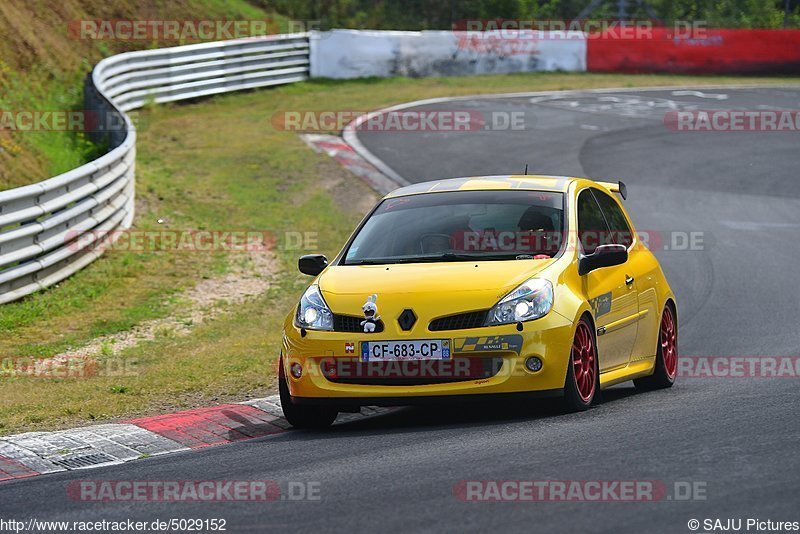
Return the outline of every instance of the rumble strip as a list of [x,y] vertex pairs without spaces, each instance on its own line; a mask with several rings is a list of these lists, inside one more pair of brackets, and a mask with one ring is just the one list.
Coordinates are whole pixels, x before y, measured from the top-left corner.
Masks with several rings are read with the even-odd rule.
[[[0,481],[25,478],[42,474],[112,465],[159,455],[240,441],[284,432],[291,427],[283,416],[278,395],[236,404],[228,404],[130,420],[122,423],[106,424],[53,432],[34,432],[0,437]],[[360,413],[344,413],[339,415],[336,422],[347,422],[388,411],[382,408],[363,407]]]

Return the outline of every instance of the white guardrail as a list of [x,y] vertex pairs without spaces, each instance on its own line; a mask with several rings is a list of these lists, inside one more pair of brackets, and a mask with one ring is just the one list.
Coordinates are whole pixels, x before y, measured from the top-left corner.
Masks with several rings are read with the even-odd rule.
[[[38,183],[0,192],[0,304],[14,300],[57,283],[87,265],[100,255],[99,242],[132,225],[134,210],[135,129],[126,112],[151,102],[160,103],[199,97],[219,93],[297,82],[309,78],[309,34],[289,34],[124,53],[104,59],[97,64],[85,84],[85,108],[95,113],[106,130],[93,133],[97,140],[106,138],[111,150],[100,158],[68,172]],[[107,129],[112,122],[119,127]]]

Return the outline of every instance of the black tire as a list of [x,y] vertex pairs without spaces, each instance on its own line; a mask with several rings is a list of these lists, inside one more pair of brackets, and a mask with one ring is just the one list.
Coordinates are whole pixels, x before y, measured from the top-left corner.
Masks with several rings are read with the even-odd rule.
[[300,405],[293,403],[290,395],[286,377],[283,368],[282,360],[279,364],[279,393],[282,410],[287,421],[294,427],[300,429],[324,429],[330,427],[338,415],[338,410],[334,407],[318,405]]
[[[595,332],[590,321],[585,316],[580,319],[570,352],[564,388],[563,408],[567,412],[578,412],[587,410],[599,397],[599,366]],[[585,377],[581,365],[586,361],[584,349],[591,350],[593,370],[590,377]],[[576,350],[579,345],[582,349],[578,351],[577,359],[581,364],[576,364]],[[576,369],[580,374],[579,379],[576,379]],[[588,392],[589,384],[591,384],[591,393]]]
[[[671,305],[667,304],[662,312],[654,373],[649,376],[640,378],[633,381],[636,388],[645,391],[669,388],[674,384],[677,374],[677,337],[678,331],[676,315]],[[665,352],[669,353],[665,359]],[[670,324],[673,330],[670,331]]]

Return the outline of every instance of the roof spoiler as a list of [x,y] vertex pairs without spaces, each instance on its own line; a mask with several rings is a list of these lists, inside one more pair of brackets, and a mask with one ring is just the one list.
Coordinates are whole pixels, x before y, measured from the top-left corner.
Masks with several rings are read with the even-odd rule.
[[603,182],[601,181],[596,183],[598,183],[608,189],[609,191],[620,194],[623,200],[627,200],[627,189],[625,184],[621,181],[616,183],[608,182]]

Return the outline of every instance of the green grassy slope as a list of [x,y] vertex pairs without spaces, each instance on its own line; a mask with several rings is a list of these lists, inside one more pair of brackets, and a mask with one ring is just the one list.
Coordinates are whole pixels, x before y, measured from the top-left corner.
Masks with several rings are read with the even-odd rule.
[[[0,40],[0,111],[52,111],[81,110],[83,105],[82,86],[83,78],[97,61],[109,55],[127,50],[184,44],[177,41],[161,41],[157,42],[77,39],[69,30],[70,25],[82,20],[261,20],[269,22],[268,27],[279,32],[286,24],[286,20],[252,5],[245,0],[144,0],[133,2],[126,0],[32,0],[24,2],[0,2],[0,26],[3,30]],[[99,155],[101,149],[88,142],[83,134],[60,131],[10,132],[0,129],[0,190],[40,181],[75,167]]]

